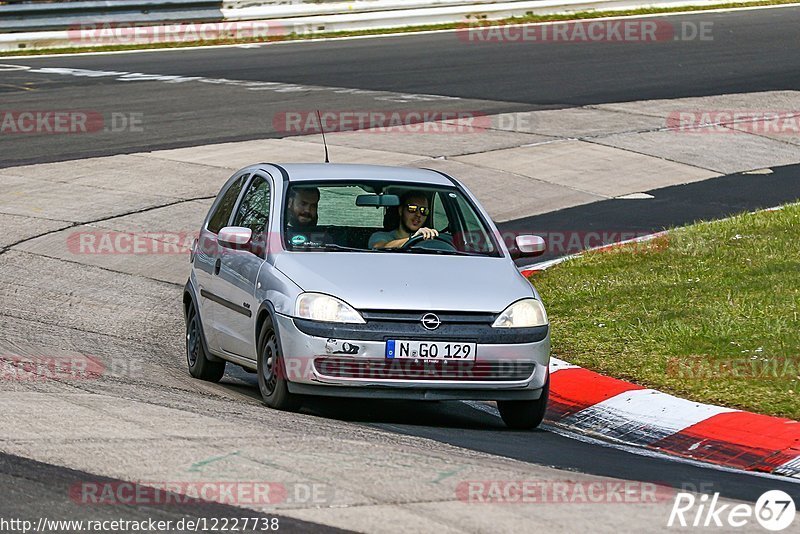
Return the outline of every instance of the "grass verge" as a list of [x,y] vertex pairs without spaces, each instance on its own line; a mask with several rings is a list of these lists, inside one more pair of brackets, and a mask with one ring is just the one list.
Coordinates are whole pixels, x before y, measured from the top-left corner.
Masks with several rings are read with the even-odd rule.
[[553,355],[584,367],[693,400],[800,420],[800,227],[800,204],[793,204],[779,211],[740,215],[726,220],[700,223],[675,230],[654,241],[592,252],[560,264],[532,278],[547,304],[553,332]]
[[[206,40],[188,42],[158,43],[144,45],[126,44],[101,46],[37,49],[24,49],[0,52],[0,57],[31,56],[49,54],[71,54],[85,52],[117,51],[228,45],[338,38],[455,29],[464,27],[464,23],[445,23],[440,24],[351,31],[321,32],[300,35],[293,33],[288,35],[253,38]],[[759,0],[745,3],[723,3],[701,6],[669,7],[649,7],[636,9],[601,11],[588,11],[560,14],[538,15],[529,12],[527,15],[498,20],[480,20],[475,22],[486,26],[593,19],[594,18],[649,15],[753,7],[796,4],[799,0]]]

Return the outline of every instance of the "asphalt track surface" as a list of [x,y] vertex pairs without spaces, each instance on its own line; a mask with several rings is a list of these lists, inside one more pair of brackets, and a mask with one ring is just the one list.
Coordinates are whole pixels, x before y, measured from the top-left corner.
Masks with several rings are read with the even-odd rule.
[[[256,48],[215,49],[77,57],[0,59],[0,63],[35,67],[62,67],[258,81],[276,81],[324,87],[346,87],[388,92],[456,96],[462,99],[435,106],[497,113],[635,100],[797,88],[800,84],[800,57],[792,38],[800,24],[800,8],[676,17],[677,22],[701,19],[714,22],[715,39],[709,42],[636,44],[466,44],[451,33],[395,38],[273,45]],[[146,139],[122,135],[66,139],[41,136],[0,138],[0,167],[232,140],[285,136],[272,128],[272,114],[288,109],[419,108],[421,104],[374,100],[373,96],[310,91],[293,93],[245,92],[235,86],[190,84],[170,85],[159,82],[120,83],[110,79],[35,74],[24,71],[1,71],[0,100],[7,109],[95,109],[107,114],[112,111],[141,112],[150,118]],[[566,437],[544,429],[531,433],[507,431],[497,416],[464,403],[408,403],[311,400],[303,412],[346,421],[565,470],[662,483],[752,501],[767,489],[781,489],[800,500],[800,484],[635,454]],[[777,168],[757,189],[735,175],[651,192],[655,198],[629,210],[632,201],[611,200],[503,224],[503,229],[589,227],[602,218],[604,227],[648,231],[754,208],[769,206],[800,198],[798,167]],[[68,507],[62,485],[88,475],[4,454],[0,458],[0,480],[21,489],[2,501],[2,513]],[[258,391],[251,376],[234,370],[235,383],[217,386],[257,400]],[[219,518],[236,510],[209,508],[203,512]]]
[[[800,164],[773,168],[771,174],[759,176],[757,180],[750,174],[740,173],[708,179],[700,182],[679,185],[645,191],[654,198],[644,200],[610,199],[497,224],[502,232],[548,235],[578,233],[605,232],[609,242],[620,239],[621,234],[640,236],[700,221],[724,218],[738,213],[774,207],[800,199]],[[575,252],[564,247],[555,247],[534,261],[544,261]],[[531,264],[531,259],[521,259],[516,262],[521,266]]]
[[[171,521],[174,525],[183,519],[193,521],[204,518],[208,521],[226,518],[232,520],[244,516],[240,508],[217,503],[199,501],[187,503],[177,507],[171,504],[152,504],[146,507],[135,505],[122,505],[89,509],[74,502],[70,497],[72,488],[88,480],[101,484],[116,484],[124,481],[90,475],[79,471],[43,463],[13,455],[0,453],[0,483],[7,491],[5,498],[0,501],[0,517],[7,518],[17,517],[36,518],[46,513],[45,517],[73,520],[111,521],[123,518],[128,521]],[[348,532],[337,528],[301,521],[276,514],[267,514],[248,511],[247,516],[266,522],[278,517],[281,531],[291,532],[332,533]],[[164,494],[163,499],[181,499],[177,494]]]
[[286,136],[274,128],[274,115],[291,110],[350,110],[453,109],[491,113],[559,108],[615,102],[800,88],[800,58],[796,46],[797,29],[800,25],[800,8],[782,8],[722,13],[705,13],[656,19],[678,27],[711,24],[713,40],[609,43],[467,42],[456,32],[371,39],[273,44],[255,48],[194,49],[127,54],[45,58],[0,58],[0,64],[84,69],[243,81],[279,82],[326,88],[342,88],[457,97],[461,100],[405,103],[377,99],[371,95],[312,90],[285,92],[249,91],[241,87],[205,83],[117,82],[111,77],[75,77],[0,70],[0,101],[5,109],[77,109],[111,113],[143,113],[148,126],[146,132],[62,137],[56,141],[48,135],[3,136],[0,140],[0,166],[59,160],[228,141]]

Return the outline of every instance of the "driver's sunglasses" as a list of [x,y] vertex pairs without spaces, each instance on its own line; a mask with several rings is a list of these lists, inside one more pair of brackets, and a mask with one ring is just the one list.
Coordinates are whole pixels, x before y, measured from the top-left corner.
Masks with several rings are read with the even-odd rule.
[[405,206],[407,211],[412,214],[418,212],[423,216],[427,216],[430,212],[430,208],[426,207],[409,204]]

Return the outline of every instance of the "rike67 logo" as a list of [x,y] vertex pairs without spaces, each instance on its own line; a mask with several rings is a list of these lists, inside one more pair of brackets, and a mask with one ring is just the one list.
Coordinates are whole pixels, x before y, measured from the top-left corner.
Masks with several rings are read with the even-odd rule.
[[781,531],[791,526],[795,518],[796,512],[795,503],[791,496],[780,490],[770,490],[761,495],[754,505],[745,503],[737,504],[719,504],[719,492],[712,495],[703,494],[698,497],[694,494],[681,492],[677,494],[667,523],[667,527],[710,527],[741,528],[752,524],[754,520],[764,528],[770,531]]

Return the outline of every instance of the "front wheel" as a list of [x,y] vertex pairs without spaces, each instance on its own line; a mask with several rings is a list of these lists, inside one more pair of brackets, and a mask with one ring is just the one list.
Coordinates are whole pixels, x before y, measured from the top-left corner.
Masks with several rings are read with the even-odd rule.
[[300,407],[300,397],[289,392],[287,382],[284,364],[277,335],[271,317],[267,317],[259,333],[257,370],[259,387],[264,403],[273,409],[293,411]]
[[502,419],[509,428],[520,430],[534,429],[540,425],[544,418],[549,397],[549,386],[550,380],[548,376],[540,398],[535,400],[509,401],[497,401],[497,405]]
[[190,374],[195,378],[217,383],[224,376],[226,361],[211,361],[205,351],[202,338],[203,334],[199,317],[193,301],[190,302],[186,317],[186,352],[187,362]]

